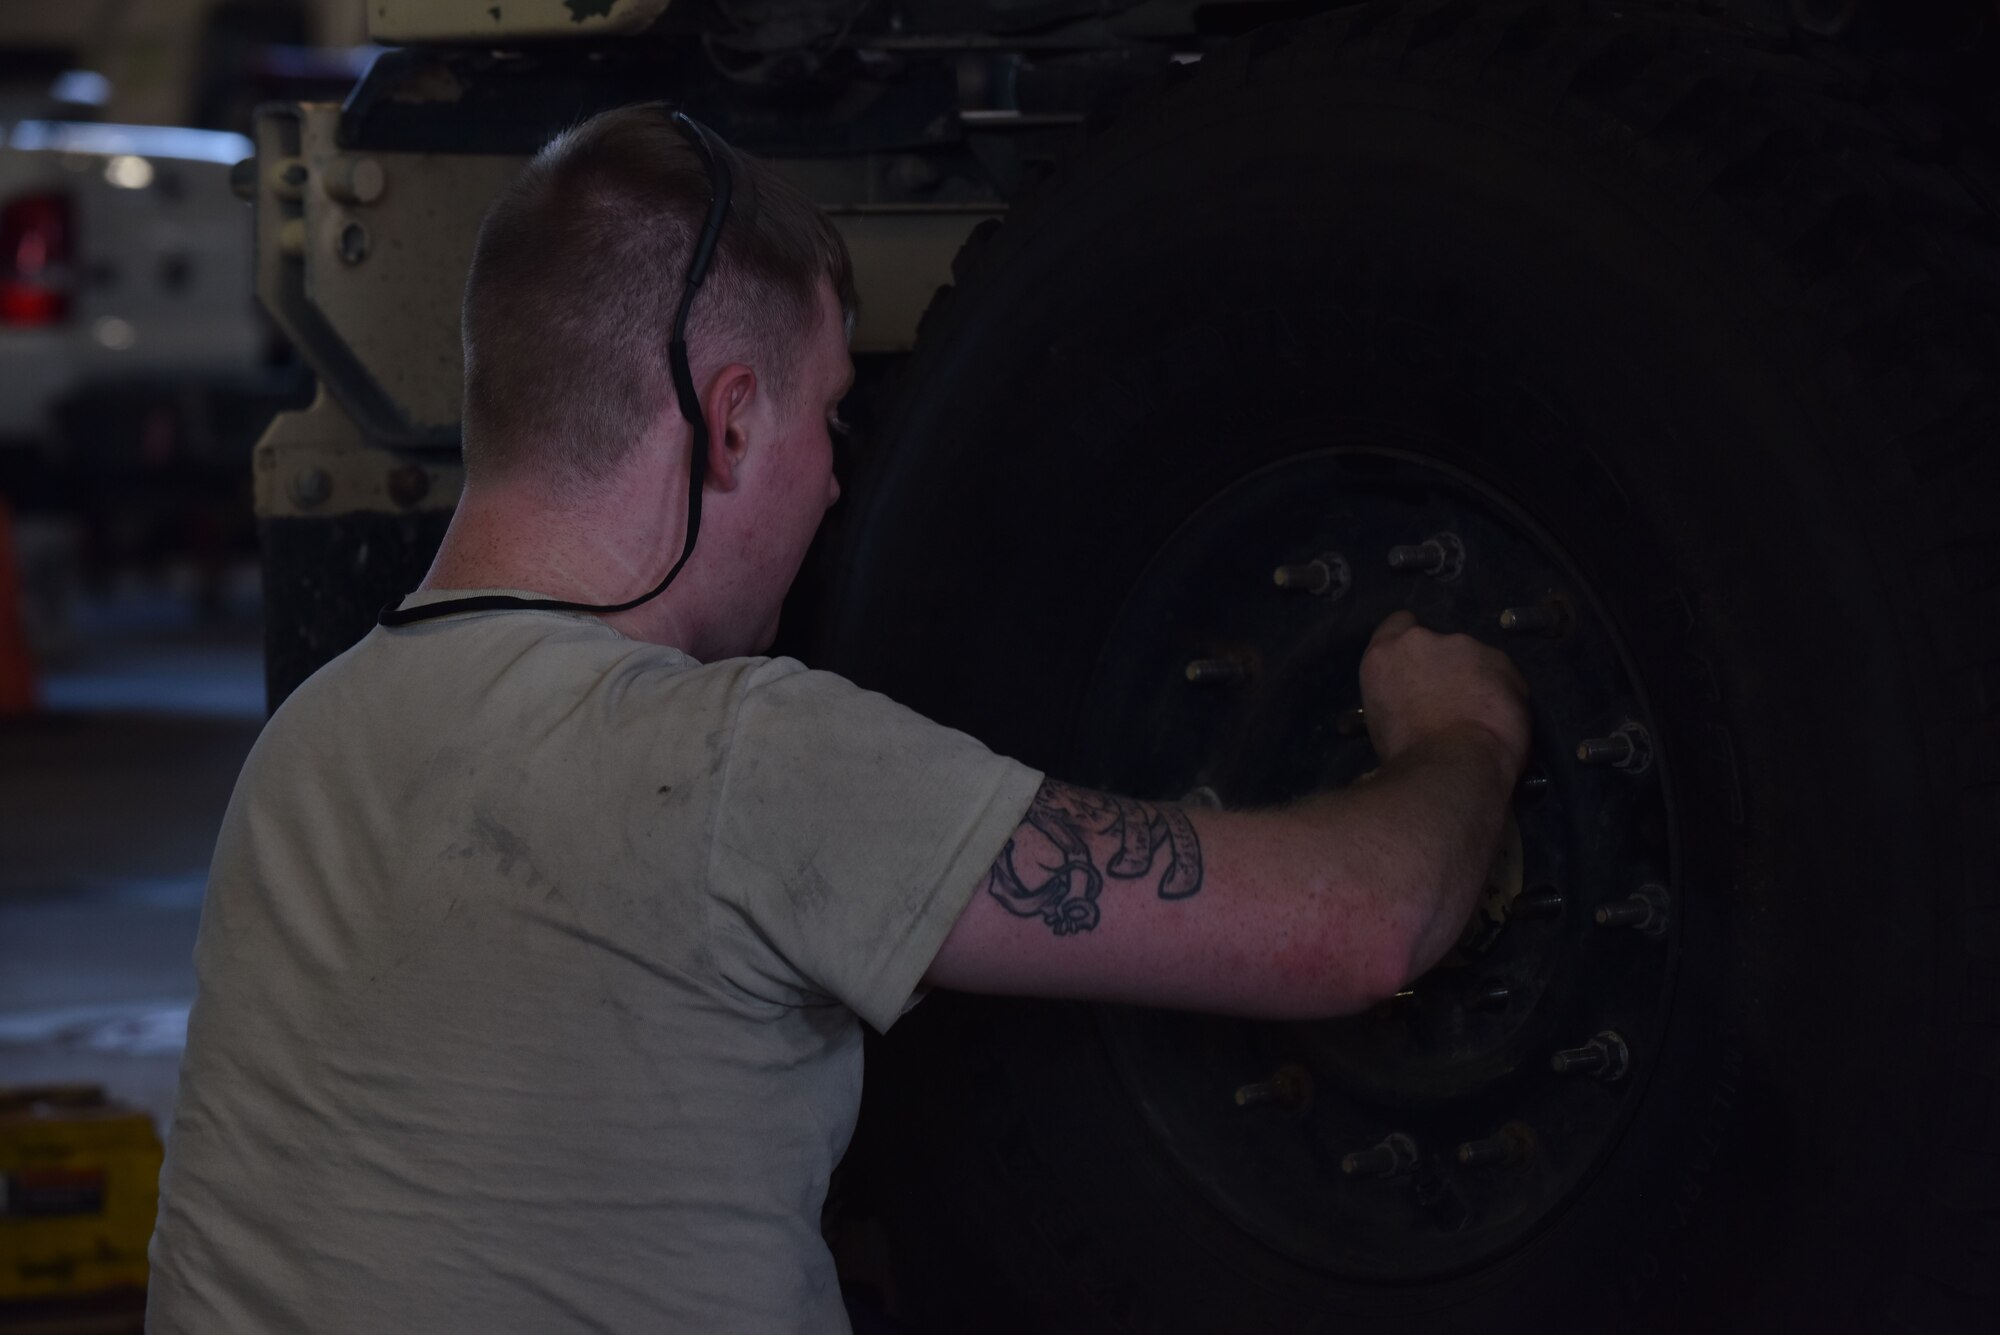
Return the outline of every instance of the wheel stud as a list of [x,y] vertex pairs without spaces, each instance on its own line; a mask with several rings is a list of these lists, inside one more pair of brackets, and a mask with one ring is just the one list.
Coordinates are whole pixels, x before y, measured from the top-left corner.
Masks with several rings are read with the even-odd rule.
[[1653,938],[1663,937],[1668,927],[1668,901],[1665,888],[1649,883],[1623,901],[1597,908],[1592,916],[1598,926],[1633,929]]
[[1479,1010],[1504,1010],[1510,1003],[1513,993],[1509,986],[1497,984],[1489,984],[1476,989],[1468,999],[1467,1005]]
[[1443,580],[1452,580],[1462,571],[1465,557],[1463,544],[1456,535],[1446,532],[1433,535],[1420,544],[1394,546],[1388,553],[1388,564],[1394,572],[1426,574]]
[[1454,1152],[1457,1161],[1462,1167],[1473,1168],[1495,1167],[1524,1161],[1532,1151],[1533,1140],[1526,1127],[1511,1123],[1493,1136],[1461,1143]]
[[1563,911],[1564,897],[1560,891],[1550,887],[1541,887],[1522,894],[1513,904],[1510,911],[1510,917],[1528,918],[1557,916]]
[[1649,734],[1641,724],[1626,723],[1610,736],[1586,739],[1578,745],[1576,756],[1581,763],[1592,765],[1608,765],[1630,773],[1639,773],[1649,768],[1653,756]]
[[1576,619],[1572,604],[1563,595],[1552,595],[1535,605],[1509,608],[1500,614],[1499,623],[1502,629],[1512,633],[1537,635],[1558,639],[1574,630]]
[[1407,988],[1392,994],[1377,1004],[1375,1013],[1384,1017],[1407,1015],[1420,1008],[1417,991]]
[[1629,1066],[1629,1050],[1622,1037],[1614,1031],[1603,1031],[1582,1047],[1557,1051],[1551,1058],[1552,1069],[1559,1074],[1585,1073],[1595,1075],[1599,1080],[1607,1082],[1615,1081],[1624,1075]]
[[1306,563],[1282,565],[1273,570],[1273,582],[1276,587],[1288,591],[1339,598],[1345,594],[1351,585],[1351,572],[1345,559],[1337,553],[1325,553]]
[[[1611,737],[1587,739],[1580,744],[1577,751],[1578,759],[1586,764],[1607,764],[1622,765],[1629,762],[1635,753],[1635,747],[1631,738],[1623,735],[1616,735]],[[1190,675],[1194,672],[1191,666]]]
[[1372,1149],[1348,1153],[1341,1161],[1341,1171],[1348,1177],[1387,1177],[1405,1172],[1416,1164],[1418,1156],[1414,1142],[1404,1133],[1391,1133]]
[[1185,666],[1185,677],[1190,683],[1201,685],[1214,685],[1240,682],[1249,676],[1249,668],[1243,660],[1235,658],[1194,659]]
[[1279,1069],[1269,1080],[1240,1086],[1234,1093],[1234,1101],[1238,1107],[1271,1106],[1287,1109],[1301,1108],[1309,1102],[1311,1095],[1311,1081],[1309,1073],[1302,1066],[1288,1065]]

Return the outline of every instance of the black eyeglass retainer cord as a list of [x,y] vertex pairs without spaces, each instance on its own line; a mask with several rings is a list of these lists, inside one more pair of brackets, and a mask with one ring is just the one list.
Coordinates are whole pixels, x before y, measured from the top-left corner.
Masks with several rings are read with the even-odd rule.
[[696,292],[705,280],[729,207],[733,185],[727,162],[713,150],[706,130],[683,112],[672,113],[672,126],[693,145],[703,161],[711,186],[710,206],[692,254],[669,345],[670,372],[680,410],[692,430],[687,534],[682,552],[660,583],[647,593],[621,603],[598,604],[494,594],[447,600],[409,609],[387,606],[378,614],[378,625],[394,628],[457,613],[491,610],[531,610],[615,613],[632,609],[658,597],[670,586],[691,557],[698,535],[710,437],[696,390],[686,348],[686,326]]

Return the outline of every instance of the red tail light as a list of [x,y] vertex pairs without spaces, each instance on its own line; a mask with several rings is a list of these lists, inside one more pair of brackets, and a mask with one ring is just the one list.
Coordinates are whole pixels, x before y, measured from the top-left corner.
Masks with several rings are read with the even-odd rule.
[[73,232],[71,201],[66,194],[50,193],[17,197],[0,208],[0,326],[17,327],[45,326],[61,322],[69,313]]

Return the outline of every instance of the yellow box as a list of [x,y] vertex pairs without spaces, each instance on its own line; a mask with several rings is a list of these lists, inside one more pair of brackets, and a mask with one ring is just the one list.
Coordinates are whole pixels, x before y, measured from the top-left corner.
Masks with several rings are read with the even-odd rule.
[[155,1220],[162,1146],[148,1115],[105,1100],[102,1090],[90,1085],[0,1089],[0,1300],[80,1296],[112,1289],[144,1287],[148,1274],[146,1251]]

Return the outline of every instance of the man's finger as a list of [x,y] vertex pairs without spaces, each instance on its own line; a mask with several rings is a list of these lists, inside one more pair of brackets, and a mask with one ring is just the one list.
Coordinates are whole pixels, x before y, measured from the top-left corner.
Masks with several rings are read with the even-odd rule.
[[1378,627],[1372,637],[1371,642],[1393,637],[1417,627],[1418,619],[1413,612],[1406,610],[1399,610],[1387,617]]

